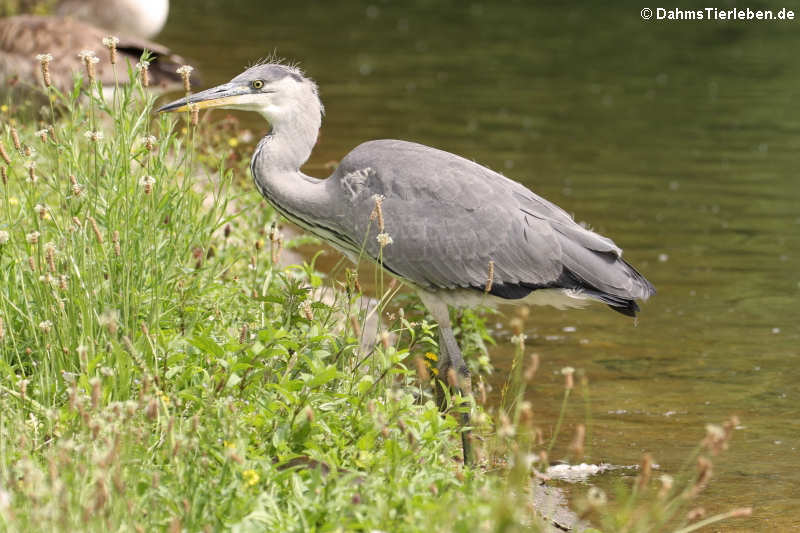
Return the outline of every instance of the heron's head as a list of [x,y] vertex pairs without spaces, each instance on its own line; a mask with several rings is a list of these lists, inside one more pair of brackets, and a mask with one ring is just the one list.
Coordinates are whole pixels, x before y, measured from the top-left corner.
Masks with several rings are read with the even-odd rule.
[[167,112],[184,111],[193,105],[203,109],[215,107],[257,112],[263,115],[273,126],[283,121],[297,119],[299,115],[315,115],[320,121],[323,110],[318,96],[316,84],[310,79],[305,77],[298,68],[274,63],[255,65],[235,77],[229,82],[177,100],[161,107],[158,112]]

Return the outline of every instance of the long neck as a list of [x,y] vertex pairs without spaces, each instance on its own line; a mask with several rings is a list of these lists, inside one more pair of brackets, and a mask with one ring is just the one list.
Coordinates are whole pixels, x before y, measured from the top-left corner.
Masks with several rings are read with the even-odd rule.
[[271,131],[259,143],[251,163],[251,169],[255,183],[264,197],[280,211],[296,222],[315,220],[326,213],[329,209],[330,201],[326,194],[325,181],[316,179],[300,172],[300,168],[308,158],[316,142],[321,120],[320,105],[295,106],[289,113],[269,117],[272,127]]

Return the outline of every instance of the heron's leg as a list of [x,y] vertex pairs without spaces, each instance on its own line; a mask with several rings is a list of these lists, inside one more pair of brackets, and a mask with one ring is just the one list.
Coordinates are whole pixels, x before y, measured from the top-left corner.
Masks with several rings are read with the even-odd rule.
[[[445,394],[442,387],[449,385],[453,388],[457,388],[463,397],[468,398],[468,409],[460,416],[463,427],[469,426],[471,403],[471,381],[469,372],[453,333],[447,304],[434,292],[418,291],[420,298],[438,323],[439,331],[439,349],[438,376],[435,387],[437,404],[442,411],[446,408]],[[467,430],[462,430],[462,442],[465,464],[470,463],[471,453],[471,433]],[[454,370],[455,383],[450,383],[451,369]]]
[[444,411],[447,406],[447,400],[444,388],[448,382],[448,376],[452,368],[452,364],[450,356],[447,350],[447,343],[444,339],[442,332],[443,328],[440,324],[439,329],[439,351],[437,369],[437,378],[435,388],[435,398],[440,411]]
[[[440,327],[439,341],[441,350],[443,345],[448,357],[448,367],[455,369],[457,382],[454,385],[471,395],[471,379],[470,372],[465,362],[452,330],[450,327]],[[443,375],[442,380],[448,377]]]
[[437,378],[434,385],[434,394],[437,405],[442,412],[446,409],[446,395],[443,388],[448,382],[448,375],[452,365],[450,356],[447,349],[447,342],[444,340],[442,332],[445,329],[450,329],[451,325],[448,306],[435,292],[422,291],[418,291],[419,296],[425,306],[433,316],[439,327],[439,349],[437,369]]
[[[472,396],[470,372],[464,360],[452,330],[449,324],[444,328],[440,323],[439,330],[439,339],[440,353],[445,351],[448,362],[445,369],[440,362],[439,369],[439,379],[459,391],[462,397],[467,399],[466,410],[460,415],[462,426],[467,427],[470,422],[471,400]],[[468,465],[471,461],[471,431],[463,429],[461,433],[464,463]],[[455,383],[450,382],[454,377]]]

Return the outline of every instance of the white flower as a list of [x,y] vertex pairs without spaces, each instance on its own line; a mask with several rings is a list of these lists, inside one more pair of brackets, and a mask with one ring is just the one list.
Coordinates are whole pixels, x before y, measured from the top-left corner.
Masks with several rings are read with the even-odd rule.
[[714,424],[707,424],[705,428],[707,433],[707,437],[712,440],[715,441],[723,440],[725,437],[725,430],[721,426]]
[[96,58],[96,53],[92,50],[82,50],[82,51],[78,53],[78,57],[83,61],[91,61],[91,58]]
[[0,230],[0,245],[4,245],[8,242],[10,237],[8,232]]
[[84,134],[86,138],[92,141],[97,142],[103,139],[104,135],[102,131],[88,131],[84,133]]
[[140,183],[143,187],[146,194],[150,194],[153,186],[156,182],[155,178],[149,175],[141,178]]
[[521,345],[524,344],[525,340],[527,339],[527,335],[523,333],[518,334],[520,335],[515,335],[510,338],[512,344],[517,344]]
[[26,239],[28,243],[32,244],[36,244],[39,240],[40,234],[37,230],[26,235]]
[[576,370],[572,367],[568,366],[567,367],[563,367],[561,370],[562,375],[569,376],[567,375],[572,375],[575,371]]
[[393,239],[392,238],[389,234],[385,233],[379,233],[376,238],[378,242],[382,248],[389,245],[393,243]]
[[39,327],[42,331],[42,332],[46,334],[50,332],[52,330],[53,324],[50,320],[46,320],[39,323]]
[[52,55],[48,53],[43,53],[45,54],[38,54],[36,57],[37,60],[43,63],[45,63],[49,62],[53,60],[53,56]]
[[180,74],[182,76],[188,76],[194,69],[192,66],[188,65],[181,65],[176,71],[176,73]]
[[119,38],[115,36],[107,36],[102,39],[102,44],[108,48],[116,47],[116,46],[119,42]]
[[137,62],[135,68],[140,71],[148,69],[150,65],[150,61],[142,60],[144,61]]

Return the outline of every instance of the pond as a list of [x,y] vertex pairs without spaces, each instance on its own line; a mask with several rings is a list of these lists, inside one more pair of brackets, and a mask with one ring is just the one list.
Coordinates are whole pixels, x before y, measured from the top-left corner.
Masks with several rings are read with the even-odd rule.
[[[586,371],[591,387],[591,460],[623,465],[636,464],[645,450],[651,452],[664,471],[675,471],[704,434],[704,425],[736,414],[742,420],[729,452],[715,462],[715,478],[701,502],[709,512],[754,505],[754,518],[724,525],[723,530],[783,530],[800,526],[799,382],[800,194],[797,172],[800,125],[796,102],[800,66],[795,59],[800,48],[796,22],[692,22],[642,21],[639,5],[531,6],[528,1],[469,3],[453,1],[297,2],[267,7],[262,0],[176,0],[160,40],[191,60],[210,85],[225,81],[270,51],[299,62],[318,83],[328,113],[308,173],[320,175],[323,163],[338,159],[363,140],[395,137],[425,143],[471,158],[529,186],[625,248],[625,257],[653,282],[659,293],[644,305],[638,324],[599,305],[583,310],[532,309],[526,325],[528,349],[541,355],[542,370],[528,395],[540,424],[551,429],[557,416],[563,381],[559,369],[569,365]],[[501,381],[513,352],[505,325],[513,309],[498,314],[498,346],[490,350]],[[569,406],[568,426],[585,420],[583,404],[577,400]],[[247,118],[255,132],[266,126],[255,118]]]

